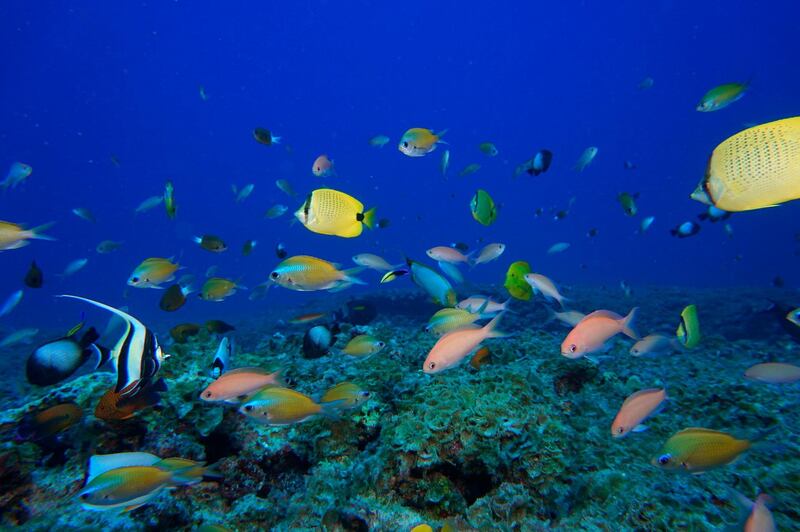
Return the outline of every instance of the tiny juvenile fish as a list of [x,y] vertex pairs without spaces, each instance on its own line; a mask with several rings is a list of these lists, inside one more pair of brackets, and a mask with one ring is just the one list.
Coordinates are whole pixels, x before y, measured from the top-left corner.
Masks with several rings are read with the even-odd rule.
[[598,147],[589,147],[582,153],[577,162],[574,168],[576,171],[581,172],[592,163],[598,152]]
[[344,409],[350,409],[361,405],[371,397],[371,393],[362,389],[360,386],[351,382],[342,382],[332,387],[325,392],[320,399],[320,404],[335,404],[337,408]]
[[570,243],[564,242],[554,243],[549,249],[548,247],[547,254],[550,255],[564,252],[566,250],[570,247]]
[[630,216],[635,216],[638,210],[635,201],[639,197],[639,193],[631,194],[626,192],[622,192],[616,197],[621,206],[625,215]]
[[283,192],[289,196],[292,197],[296,196],[296,194],[288,180],[284,179],[279,179],[275,181],[276,187]]
[[382,341],[377,339],[369,335],[358,335],[349,340],[348,342],[342,350],[343,353],[353,356],[361,356],[359,357],[370,356],[378,353],[387,345]]
[[422,128],[411,128],[403,134],[398,145],[398,149],[404,154],[410,157],[422,157],[435,150],[437,144],[444,142],[441,139],[447,130],[444,130],[438,133],[434,133],[430,129]]
[[123,243],[121,242],[109,240],[104,240],[99,243],[96,247],[96,252],[100,254],[108,254],[113,252],[121,247]]
[[390,140],[389,136],[383,135],[376,135],[369,140],[369,144],[374,147],[381,148],[385,146]]
[[235,201],[238,203],[241,203],[251,195],[254,189],[255,185],[251,183],[246,185],[241,189],[239,190],[236,185],[232,185],[232,191],[235,197]]
[[243,244],[242,251],[242,255],[245,256],[249,256],[252,251],[256,246],[257,245],[257,241],[253,240],[248,240]]
[[481,167],[478,163],[471,163],[459,172],[459,177],[465,177],[473,174],[477,172]]
[[450,161],[450,150],[445,150],[442,155],[440,162],[440,170],[443,176],[446,176],[449,167]]
[[146,212],[156,207],[161,204],[164,200],[164,196],[162,195],[150,197],[142,201],[135,209],[135,213],[139,213]]
[[4,317],[12,312],[22,299],[24,294],[22,290],[17,290],[8,296],[6,300],[0,308],[0,317]]
[[75,274],[86,266],[88,262],[88,258],[83,258],[74,260],[67,265],[64,270],[60,275],[63,277],[66,277]]
[[484,142],[479,145],[479,150],[486,155],[492,157],[496,156],[499,152],[497,148],[493,143],[489,142]]
[[281,204],[276,204],[269,208],[265,213],[265,217],[270,219],[274,219],[280,217],[288,211],[288,206]]
[[177,209],[177,205],[175,201],[174,192],[174,186],[171,181],[167,181],[165,185],[164,197],[164,201],[165,209],[167,214],[170,219],[174,219],[176,217]]
[[74,208],[71,212],[78,217],[87,221],[94,223],[97,222],[93,214],[89,209],[85,208]]
[[21,343],[31,343],[33,337],[34,337],[39,333],[39,329],[35,328],[25,328],[23,329],[17,330],[9,334],[0,341],[0,347],[5,347]]

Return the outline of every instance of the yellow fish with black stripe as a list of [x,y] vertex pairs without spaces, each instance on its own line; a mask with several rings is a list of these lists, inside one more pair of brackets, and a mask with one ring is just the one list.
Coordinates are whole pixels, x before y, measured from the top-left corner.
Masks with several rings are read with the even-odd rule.
[[318,189],[311,192],[307,197],[303,205],[295,212],[295,216],[306,228],[315,233],[350,238],[359,236],[362,232],[364,225],[373,230],[375,224],[375,207],[365,211],[362,203],[348,194],[332,189]]

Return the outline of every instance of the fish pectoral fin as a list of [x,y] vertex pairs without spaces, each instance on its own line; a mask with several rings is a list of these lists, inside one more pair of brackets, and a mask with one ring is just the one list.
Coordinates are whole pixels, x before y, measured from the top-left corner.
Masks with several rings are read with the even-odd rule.
[[632,429],[632,432],[643,432],[647,430],[648,430],[649,427],[645,425],[641,424],[639,424]]

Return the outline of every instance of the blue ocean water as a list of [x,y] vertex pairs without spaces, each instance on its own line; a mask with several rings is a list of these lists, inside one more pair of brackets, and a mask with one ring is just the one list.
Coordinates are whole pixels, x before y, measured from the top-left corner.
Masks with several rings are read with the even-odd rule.
[[[500,285],[510,261],[523,260],[565,285],[592,285],[767,286],[779,275],[790,288],[798,284],[797,204],[732,215],[733,238],[718,224],[703,223],[699,235],[679,240],[668,230],[706,210],[689,196],[702,176],[712,148],[748,125],[796,115],[800,76],[794,65],[799,3],[784,1],[771,4],[663,1],[650,2],[326,2],[132,2],[128,3],[8,2],[0,9],[0,73],[0,168],[19,160],[32,166],[33,174],[17,188],[0,192],[1,219],[30,226],[56,222],[46,233],[56,239],[1,253],[0,299],[18,289],[32,259],[45,271],[42,290],[27,289],[20,305],[0,322],[2,333],[25,327],[68,329],[87,308],[52,297],[61,293],[79,294],[117,306],[164,330],[178,322],[219,318],[234,320],[268,310],[292,309],[327,297],[272,288],[265,299],[250,301],[245,290],[221,303],[202,302],[193,295],[179,314],[167,315],[157,308],[162,292],[126,287],[126,280],[143,258],[174,256],[201,284],[208,266],[252,289],[279,263],[274,246],[283,242],[290,255],[307,254],[348,265],[356,253],[375,252],[395,264],[406,256],[427,262],[426,248],[464,241],[474,250],[489,242],[505,242],[508,250],[500,260],[467,273],[471,282]],[[314,234],[290,220],[308,192],[324,185],[346,191],[391,223],[350,240]],[[408,158],[396,148],[401,134],[413,126],[447,131],[445,144],[424,158]],[[725,82],[752,82],[743,99],[716,113],[699,113],[694,108],[707,90]],[[500,206],[497,222],[486,228],[473,220],[468,203],[478,187],[489,191]],[[135,216],[133,210],[146,197],[162,194],[166,180],[174,182],[179,214],[170,221],[162,206]],[[514,176],[514,168],[544,147],[554,153],[552,168],[541,176]],[[216,255],[197,247],[190,237],[207,233],[221,236],[231,249]],[[311,173],[312,161],[322,153],[334,160],[338,176],[320,179]],[[620,192],[639,193],[637,216],[625,216],[616,198]],[[281,144],[267,147],[253,140],[253,127],[265,127],[282,137]],[[588,146],[599,147],[597,158],[583,173],[572,168]],[[71,260],[88,257],[87,267],[63,280],[57,276]],[[365,272],[369,287],[351,287],[352,295],[381,291],[375,272]],[[252,196],[236,204],[230,185],[256,184]],[[105,256],[94,251],[99,241],[123,241],[121,249]],[[290,211],[276,220],[264,219],[264,211],[280,202]],[[451,151],[451,168],[444,178],[438,166],[443,149]],[[298,196],[290,198],[274,185],[276,179],[288,179]],[[91,210],[97,223],[81,220],[69,211],[80,206]],[[370,146],[367,140],[381,133],[391,139],[382,149]],[[564,253],[548,255],[546,250],[557,241],[572,244]],[[249,238],[259,242],[251,255],[242,257],[240,248]],[[500,152],[488,158],[477,147],[489,140]],[[646,235],[636,232],[645,216],[656,216]],[[482,168],[463,178],[457,173],[472,162]],[[555,221],[552,213],[569,208],[568,217]],[[645,77],[655,80],[651,89],[638,88]]]

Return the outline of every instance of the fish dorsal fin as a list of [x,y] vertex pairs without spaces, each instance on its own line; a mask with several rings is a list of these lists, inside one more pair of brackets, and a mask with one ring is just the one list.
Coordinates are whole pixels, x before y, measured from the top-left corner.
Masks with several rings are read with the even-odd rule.
[[124,452],[105,455],[95,455],[89,458],[88,472],[86,482],[88,484],[96,477],[108,471],[122,467],[139,466],[150,466],[161,461],[161,458],[152,454],[144,452]]
[[678,434],[716,434],[718,435],[731,436],[726,433],[711,429],[700,427],[689,427],[678,432]]
[[231,375],[249,373],[253,373],[263,375],[269,375],[272,373],[265,369],[257,367],[240,367],[242,368],[237,368],[226,371],[223,375]]
[[616,313],[612,311],[606,310],[596,310],[586,315],[581,321],[585,321],[591,318],[606,318],[616,320],[621,320],[624,318]]
[[664,390],[660,388],[650,388],[648,389],[644,389],[636,392],[628,397],[623,403],[623,407],[627,405],[631,402],[646,394],[656,393]]

